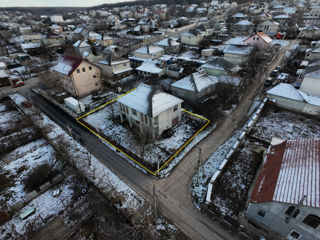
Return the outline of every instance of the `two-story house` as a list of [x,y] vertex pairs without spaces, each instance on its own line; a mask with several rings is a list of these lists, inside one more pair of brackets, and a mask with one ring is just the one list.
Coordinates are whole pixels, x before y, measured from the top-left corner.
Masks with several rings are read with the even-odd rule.
[[156,88],[145,84],[140,84],[136,89],[120,98],[118,100],[120,107],[120,114],[121,122],[128,122],[130,127],[139,129],[140,132],[149,134],[154,138],[159,138],[165,130],[172,128],[181,121],[181,106],[182,100],[169,94],[162,92]]
[[80,98],[90,95],[92,92],[100,90],[102,88],[101,77],[100,69],[94,65],[80,58],[68,56],[64,56],[57,65],[53,67],[53,71],[58,73],[61,82],[63,86],[71,95],[75,97]]
[[257,32],[264,32],[269,35],[273,35],[277,33],[279,30],[279,23],[278,23],[270,20],[266,20],[258,24],[257,28]]
[[232,27],[233,33],[238,34],[251,34],[253,32],[254,28],[254,24],[248,20],[242,20],[232,25]]
[[315,240],[320,239],[320,182],[319,178],[320,174],[320,139],[315,139],[283,140],[274,138],[268,150],[262,167],[260,170],[252,191],[246,213],[249,220],[268,231],[274,232],[287,239],[310,239]]
[[106,57],[106,59],[97,62],[97,66],[99,66],[101,70],[102,75],[103,75],[114,78],[115,79],[119,79],[129,75],[131,73],[132,69],[130,65],[130,61],[129,60],[114,56],[111,53],[110,55]]
[[143,62],[149,59],[153,59],[151,60],[157,59],[164,55],[164,50],[162,47],[151,45],[145,45],[141,47],[134,51],[131,57],[129,57],[130,62],[131,60],[131,65],[132,67],[136,67],[140,66]]
[[155,45],[160,47],[164,49],[165,52],[170,54],[171,53],[177,53],[179,51],[180,47],[180,43],[170,38],[164,38],[164,39],[156,43],[155,44]]
[[243,41],[242,43],[246,45],[255,46],[259,48],[260,50],[265,49],[265,48],[270,46],[270,44],[273,40],[266,34],[263,32],[257,32],[259,33],[255,34],[252,36]]

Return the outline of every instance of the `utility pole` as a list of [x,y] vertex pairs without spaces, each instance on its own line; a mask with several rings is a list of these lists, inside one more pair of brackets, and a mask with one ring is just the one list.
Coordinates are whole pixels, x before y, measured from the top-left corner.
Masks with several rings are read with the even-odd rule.
[[200,172],[202,172],[201,176],[203,176],[203,168],[202,157],[201,148],[199,148],[199,152],[198,167],[198,183],[200,186]]
[[154,184],[153,187],[153,191],[154,205],[155,220],[155,225],[157,222],[157,203],[156,188]]

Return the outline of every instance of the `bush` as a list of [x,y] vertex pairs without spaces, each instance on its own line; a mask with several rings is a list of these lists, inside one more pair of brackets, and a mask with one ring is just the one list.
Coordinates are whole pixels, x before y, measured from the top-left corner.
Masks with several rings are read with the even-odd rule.
[[33,169],[23,181],[25,191],[30,192],[38,188],[42,185],[48,181],[49,181],[57,175],[57,171],[52,170],[52,168],[49,164],[46,164],[38,166],[37,167]]

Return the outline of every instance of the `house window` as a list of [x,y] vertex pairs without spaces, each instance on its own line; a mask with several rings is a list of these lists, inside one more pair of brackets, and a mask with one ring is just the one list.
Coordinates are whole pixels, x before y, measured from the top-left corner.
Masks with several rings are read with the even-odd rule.
[[125,68],[126,64],[126,63],[124,63],[123,65]]
[[132,113],[133,115],[137,115],[137,114],[136,110],[132,109]]
[[293,214],[293,216],[292,214],[293,218],[295,218],[299,215],[300,211],[298,208]]
[[266,213],[266,212],[260,209],[257,214],[259,218],[264,218]]
[[285,212],[286,213],[284,214],[291,215],[292,211],[293,212],[295,208],[294,206],[289,206]]
[[95,83],[95,86],[98,86],[98,83]]
[[82,71],[85,72],[85,68],[82,68]]
[[158,125],[158,117],[157,115],[154,119],[154,125]]
[[93,75],[93,78],[96,78],[96,75]]
[[173,109],[174,112],[178,110],[178,106],[175,106]]
[[289,239],[301,239],[302,235],[297,232],[293,230],[292,230],[290,234],[289,235]]
[[312,214],[309,214],[303,221],[303,223],[315,229],[320,225],[320,217],[317,216]]
[[92,70],[92,68],[93,67],[89,66],[89,70]]
[[145,116],[145,123],[148,124],[148,119],[146,115]]
[[77,73],[80,73],[80,69],[77,69]]

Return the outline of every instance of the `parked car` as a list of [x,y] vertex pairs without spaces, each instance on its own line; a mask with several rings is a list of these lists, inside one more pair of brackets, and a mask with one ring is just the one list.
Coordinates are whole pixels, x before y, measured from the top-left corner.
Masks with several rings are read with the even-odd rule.
[[265,80],[264,86],[267,87],[271,85],[272,83],[272,79],[273,78],[269,77]]
[[14,81],[12,86],[15,88],[21,86],[23,86],[25,83],[23,81],[19,80],[20,81]]
[[274,69],[271,73],[270,76],[270,77],[275,78],[278,76],[279,70]]

